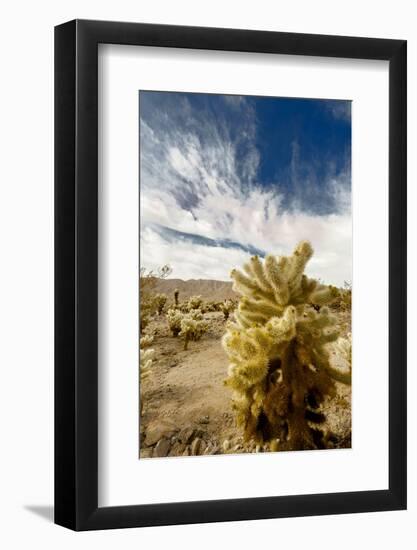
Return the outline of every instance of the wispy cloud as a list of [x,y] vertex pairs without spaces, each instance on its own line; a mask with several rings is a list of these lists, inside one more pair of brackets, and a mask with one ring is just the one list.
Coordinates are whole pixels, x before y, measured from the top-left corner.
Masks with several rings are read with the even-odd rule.
[[338,119],[348,123],[350,123],[351,119],[351,101],[340,100],[336,100],[332,101],[330,100],[325,103],[326,107],[335,119]]
[[[301,170],[302,150],[297,142],[294,146],[291,161],[293,189],[278,182],[274,185],[260,181],[259,176],[262,154],[256,140],[258,125],[256,110],[250,102],[239,96],[222,96],[224,108],[217,111],[210,102],[201,104],[198,109],[192,106],[185,95],[175,94],[160,104],[158,96],[142,98],[145,108],[141,110],[140,132],[141,136],[141,264],[151,270],[168,262],[173,268],[172,276],[185,279],[200,278],[228,280],[230,270],[246,261],[251,254],[289,253],[298,241],[308,238],[317,252],[309,266],[309,274],[338,285],[351,278],[351,253],[350,174],[334,172],[330,163],[324,180],[318,187],[313,168],[309,181],[300,179],[305,170]],[[299,199],[320,191],[332,199],[332,209],[324,214],[302,207],[306,202]]]

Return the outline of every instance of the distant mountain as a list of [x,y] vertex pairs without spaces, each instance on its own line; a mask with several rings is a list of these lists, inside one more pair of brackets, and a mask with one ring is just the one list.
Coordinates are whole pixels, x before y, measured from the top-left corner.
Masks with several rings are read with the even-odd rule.
[[169,300],[173,299],[175,289],[179,289],[179,298],[180,302],[186,300],[191,296],[196,295],[201,295],[204,299],[212,301],[221,301],[227,299],[237,299],[238,295],[232,290],[232,283],[227,281],[210,280],[200,279],[193,279],[185,281],[180,279],[158,279],[155,288],[155,292],[167,294]]

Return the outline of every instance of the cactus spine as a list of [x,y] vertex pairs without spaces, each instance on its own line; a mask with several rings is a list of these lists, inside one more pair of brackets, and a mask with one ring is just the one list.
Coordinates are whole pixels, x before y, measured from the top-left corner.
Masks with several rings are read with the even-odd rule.
[[[223,339],[223,345],[230,362],[226,383],[233,391],[233,403],[238,424],[243,428],[246,439],[252,438],[261,443],[271,442],[271,448],[282,450],[315,449],[326,446],[326,435],[318,426],[324,419],[319,407],[325,396],[335,394],[335,380],[349,383],[349,375],[342,376],[330,363],[326,344],[336,341],[338,337],[334,319],[326,306],[334,297],[334,291],[303,274],[306,265],[313,253],[310,242],[300,242],[290,257],[268,255],[263,262],[256,255],[243,267],[244,271],[232,270],[233,289],[241,295],[234,323],[230,323]],[[312,308],[308,304],[320,306],[319,311]]]

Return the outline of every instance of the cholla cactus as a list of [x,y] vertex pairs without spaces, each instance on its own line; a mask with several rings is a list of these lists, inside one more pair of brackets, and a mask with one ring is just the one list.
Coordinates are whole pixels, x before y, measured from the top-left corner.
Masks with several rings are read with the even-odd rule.
[[143,382],[150,376],[151,372],[151,367],[153,362],[155,350],[148,347],[153,343],[153,336],[146,335],[140,338],[140,352],[139,367],[140,389],[140,414],[142,414],[143,406]]
[[154,339],[153,336],[149,335],[145,335],[140,338],[140,349],[144,349],[152,345]]
[[188,301],[188,309],[192,310],[193,309],[199,309],[201,306],[203,302],[201,295],[197,295],[199,296],[191,296]]
[[[334,298],[331,289],[303,275],[304,267],[314,252],[309,242],[301,242],[290,257],[267,256],[263,262],[255,255],[244,267],[245,273],[233,269],[231,276],[234,282],[233,289],[242,296],[235,314],[236,323],[229,323],[227,332],[223,339],[223,345],[230,359],[229,373],[226,383],[233,391],[233,404],[236,412],[238,424],[243,427],[246,439],[254,438],[258,442],[271,442],[271,448],[283,450],[312,449],[325,446],[325,435],[317,426],[325,419],[319,407],[326,395],[334,396],[336,372],[330,363],[326,343],[337,341],[338,333],[334,326],[334,319],[325,305]],[[320,311],[316,311],[307,305],[312,303],[321,306]]]
[[173,336],[184,336],[185,340],[184,349],[186,350],[188,346],[188,342],[191,340],[198,341],[208,328],[208,323],[203,319],[203,315],[200,309],[193,309],[186,313],[173,309],[169,309],[167,315],[168,323]]
[[140,349],[140,380],[142,381],[149,377],[150,371],[151,366],[154,358],[154,349],[149,348],[145,349]]
[[141,381],[145,379],[149,376],[150,372],[150,368],[153,361],[154,355],[154,349],[150,349],[154,339],[153,336],[145,335],[140,338],[140,377]]
[[167,313],[167,318],[169,326],[170,329],[174,337],[177,337],[181,330],[181,322],[183,318],[183,314],[179,311],[175,309],[169,309]]
[[341,309],[345,311],[351,311],[352,303],[352,286],[350,282],[345,280],[344,284],[344,288],[341,293]]
[[156,308],[155,296],[153,292],[158,279],[164,279],[170,275],[172,271],[169,265],[165,265],[155,271],[149,270],[145,268],[140,268],[139,289],[139,309],[140,333],[142,333],[148,324]]
[[174,291],[174,298],[175,306],[178,307],[179,303],[179,291],[180,290],[176,289]]
[[159,315],[161,315],[165,306],[166,302],[167,302],[167,298],[166,294],[162,294],[164,293],[160,294],[156,294],[154,298],[155,304],[157,310]]
[[214,301],[206,301],[203,305],[201,309],[205,312],[214,312],[218,310],[218,303]]
[[189,317],[194,320],[199,321],[199,320],[203,320],[203,314],[201,310],[202,309],[197,308],[196,309],[192,309],[187,313],[187,317]]
[[350,383],[351,381],[352,348],[351,336],[350,332],[346,338],[340,337],[335,343],[333,347],[334,353],[338,355],[344,362],[348,370],[342,371],[337,370],[333,369],[335,371],[333,376],[335,379],[344,383]]
[[223,312],[225,321],[226,319],[227,321],[229,317],[231,312],[235,309],[235,304],[230,300],[225,300],[220,306],[220,310]]
[[187,350],[189,341],[199,341],[208,328],[208,323],[201,319],[196,319],[189,315],[185,315],[181,322],[181,331],[179,334],[180,336],[184,336],[184,350]]

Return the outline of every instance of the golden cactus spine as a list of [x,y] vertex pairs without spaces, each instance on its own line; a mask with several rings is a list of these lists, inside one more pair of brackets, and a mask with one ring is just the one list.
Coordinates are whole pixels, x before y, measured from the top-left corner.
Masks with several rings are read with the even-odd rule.
[[[235,322],[230,324],[222,341],[230,362],[226,383],[233,391],[233,403],[238,424],[243,428],[246,439],[253,438],[259,442],[270,442],[272,449],[288,450],[320,448],[326,445],[326,435],[318,426],[324,420],[319,408],[324,398],[335,394],[335,379],[348,383],[349,375],[342,375],[331,365],[326,344],[337,340],[338,336],[334,319],[326,306],[334,297],[334,290],[304,276],[304,268],[314,252],[309,242],[301,242],[290,257],[268,255],[263,261],[256,256],[243,266],[243,271],[233,270],[231,274],[234,290],[241,296],[235,316]],[[320,306],[318,311],[310,307],[309,303]]]

